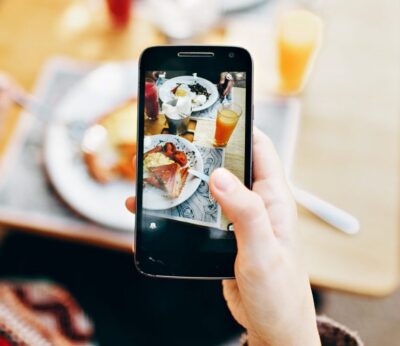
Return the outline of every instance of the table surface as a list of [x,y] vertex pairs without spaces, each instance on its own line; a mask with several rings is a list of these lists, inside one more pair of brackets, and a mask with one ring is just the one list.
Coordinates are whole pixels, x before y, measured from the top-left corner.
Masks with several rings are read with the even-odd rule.
[[[310,81],[302,97],[303,113],[292,177],[295,183],[349,211],[359,218],[362,226],[360,234],[352,237],[340,233],[300,208],[300,231],[305,247],[305,257],[313,284],[317,286],[377,296],[388,294],[396,288],[399,282],[399,128],[399,75],[400,55],[398,33],[399,3],[394,1],[355,0],[350,2],[336,0],[327,2],[319,10],[325,21],[325,37],[323,47]],[[165,43],[165,39],[138,12],[135,19],[126,31],[116,32],[109,28],[103,8],[94,8],[89,1],[3,0],[0,4],[0,69],[9,73],[24,87],[31,91],[43,63],[52,55],[65,55],[88,61],[99,61],[136,58],[147,45]],[[271,79],[265,78],[272,60],[272,32],[265,20],[253,20],[246,15],[239,15],[227,20],[226,26],[198,39],[200,43],[231,43],[245,46],[253,54],[255,70],[255,97],[260,99],[268,93]],[[0,119],[0,156],[13,134],[19,110],[15,106],[5,119]],[[85,235],[85,241],[109,243],[114,247],[124,248],[130,236],[121,235],[119,240],[110,233],[105,235]],[[77,15],[80,21],[70,20]],[[63,237],[70,237],[64,230]]]
[[[245,158],[243,148],[244,148],[245,132],[245,117],[241,116],[239,119],[235,129],[232,134],[226,147],[225,146],[224,166],[236,175],[240,180],[244,181],[244,174]],[[212,142],[214,137],[216,120],[204,120],[198,119],[194,140],[193,142],[208,147],[214,146]],[[244,115],[246,111],[245,104],[246,89],[242,88],[236,88],[232,88],[233,102],[241,106]],[[221,218],[221,223],[220,227],[225,230],[230,222],[229,222],[223,212]]]

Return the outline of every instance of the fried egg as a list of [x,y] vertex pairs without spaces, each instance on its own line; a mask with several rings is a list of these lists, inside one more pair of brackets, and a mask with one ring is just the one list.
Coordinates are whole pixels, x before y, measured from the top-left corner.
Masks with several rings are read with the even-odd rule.
[[202,106],[207,100],[206,96],[204,95],[197,95],[192,99],[192,103],[197,106]]
[[164,153],[160,152],[155,152],[157,153],[152,153],[146,156],[144,160],[144,167],[146,171],[151,167],[155,167],[173,163],[174,161],[167,157]]
[[187,84],[180,84],[178,88],[176,89],[175,94],[176,97],[185,97],[191,93],[190,89]]

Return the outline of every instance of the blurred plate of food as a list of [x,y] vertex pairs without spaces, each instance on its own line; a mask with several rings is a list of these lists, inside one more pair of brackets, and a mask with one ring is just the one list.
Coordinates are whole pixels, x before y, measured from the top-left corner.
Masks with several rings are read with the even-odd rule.
[[137,73],[137,63],[133,62],[105,64],[92,72],[69,91],[62,99],[54,111],[54,122],[48,126],[44,149],[44,159],[49,179],[62,199],[73,209],[86,218],[114,229],[129,231],[134,230],[134,217],[125,209],[124,202],[127,197],[134,194],[134,172],[132,159],[136,151],[136,130],[137,108],[136,99],[138,78]]
[[189,173],[189,168],[203,173],[203,160],[199,151],[194,144],[183,138],[175,135],[161,134],[163,135],[146,136],[144,140],[144,158],[143,167],[144,177],[143,200],[143,208],[153,210],[165,210],[177,206],[190,198],[200,185],[201,180]]
[[216,85],[203,78],[195,76],[180,76],[165,81],[159,88],[159,97],[163,103],[168,103],[181,97],[190,97],[192,104],[192,111],[195,112],[204,110],[213,105],[219,98],[219,94]]

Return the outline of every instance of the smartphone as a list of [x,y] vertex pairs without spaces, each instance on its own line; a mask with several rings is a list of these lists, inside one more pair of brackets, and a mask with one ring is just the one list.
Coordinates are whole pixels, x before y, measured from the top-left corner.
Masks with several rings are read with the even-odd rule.
[[223,166],[231,171],[247,186],[251,187],[252,141],[252,60],[248,51],[240,47],[217,46],[158,46],[147,48],[141,55],[139,66],[137,161],[135,244],[135,265],[140,272],[155,277],[218,279],[234,277],[234,263],[237,250],[233,226],[210,193],[208,182],[213,170]]

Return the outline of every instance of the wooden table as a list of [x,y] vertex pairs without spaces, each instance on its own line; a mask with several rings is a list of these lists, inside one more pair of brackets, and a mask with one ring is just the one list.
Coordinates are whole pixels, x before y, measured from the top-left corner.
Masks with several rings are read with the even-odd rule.
[[[231,137],[225,149],[225,157],[224,166],[231,171],[243,181],[244,181],[244,161],[245,159],[243,151],[245,136],[245,117],[241,116]],[[215,120],[200,120],[197,125],[194,140],[194,142],[208,147],[212,147],[212,143],[215,131]],[[233,102],[241,106],[243,114],[245,114],[245,96],[246,90],[243,88],[236,88],[234,87],[232,91],[233,97]]]
[[306,256],[313,284],[373,295],[385,295],[396,289],[399,283],[399,235],[400,207],[399,202],[400,180],[399,159],[400,72],[399,27],[398,18],[400,10],[398,1],[366,1],[358,0],[350,2],[326,1],[326,41],[309,87],[304,96],[304,106],[303,119],[294,174],[296,182],[353,213],[361,221],[361,233],[355,237],[349,237],[329,229],[303,211],[300,225],[304,241],[307,246]]
[[[299,185],[348,210],[361,220],[362,229],[359,235],[351,237],[342,234],[323,223],[305,211],[300,209],[300,230],[305,248],[305,256],[313,285],[377,296],[388,294],[396,288],[399,282],[399,94],[399,69],[400,61],[399,46],[398,1],[355,0],[350,2],[336,0],[325,2],[321,10],[325,21],[325,42],[311,81],[303,96],[303,117],[292,179]],[[125,33],[117,33],[108,28],[102,8],[88,8],[89,1],[3,0],[0,4],[0,68],[13,75],[24,87],[31,89],[41,66],[50,55],[63,54],[89,61],[135,58],[146,45],[165,42],[163,37],[139,16]],[[240,16],[228,21],[225,30],[217,30],[203,42],[219,43],[224,33],[224,42],[244,45],[254,55],[256,98],[264,98],[269,87],[268,68],[271,61],[271,31],[264,19],[250,20]],[[0,152],[4,148],[12,133],[18,109],[13,109],[5,121],[0,139]],[[77,15],[80,21],[70,20]]]
[[[387,0],[379,2],[358,0],[350,2],[336,0],[325,1],[319,11],[324,19],[324,42],[311,79],[302,97],[303,109],[292,179],[299,186],[339,206],[355,215],[361,221],[361,232],[355,237],[346,236],[323,223],[305,210],[300,209],[300,231],[304,244],[304,253],[313,285],[380,297],[393,292],[399,285],[399,224],[400,216],[399,195],[400,187],[399,154],[400,47],[398,18],[400,11],[398,2]],[[226,34],[226,42],[245,46],[253,54],[255,69],[255,97],[261,98],[273,88],[277,80],[265,77],[273,74],[273,30],[258,17],[239,19],[229,25]]]

